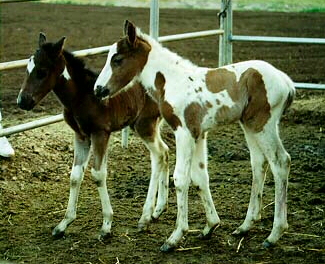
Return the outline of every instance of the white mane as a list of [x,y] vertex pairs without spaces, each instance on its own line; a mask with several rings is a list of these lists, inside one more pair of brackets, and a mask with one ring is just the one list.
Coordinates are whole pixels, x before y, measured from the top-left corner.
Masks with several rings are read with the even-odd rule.
[[152,49],[158,50],[162,50],[164,52],[163,56],[164,58],[168,58],[168,60],[172,65],[172,62],[177,62],[178,66],[186,68],[197,68],[198,66],[194,64],[190,61],[186,59],[183,58],[176,53],[171,51],[167,48],[163,46],[156,40],[147,34],[143,33],[140,28],[136,27],[136,36],[140,38],[147,42],[151,45]]

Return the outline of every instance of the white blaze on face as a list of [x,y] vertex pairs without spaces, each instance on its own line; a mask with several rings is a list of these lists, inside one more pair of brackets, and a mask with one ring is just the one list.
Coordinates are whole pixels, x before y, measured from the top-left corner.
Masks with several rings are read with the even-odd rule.
[[95,91],[97,86],[102,86],[102,87],[106,86],[110,79],[112,74],[111,61],[112,57],[117,53],[117,45],[115,42],[110,48],[105,65],[97,79],[95,85],[94,84],[94,89]]
[[71,78],[71,76],[70,76],[68,71],[66,67],[65,68],[62,74],[66,80],[70,80]]
[[31,74],[32,70],[35,68],[34,57],[35,56],[31,56],[28,62],[27,66],[27,70],[28,74]]

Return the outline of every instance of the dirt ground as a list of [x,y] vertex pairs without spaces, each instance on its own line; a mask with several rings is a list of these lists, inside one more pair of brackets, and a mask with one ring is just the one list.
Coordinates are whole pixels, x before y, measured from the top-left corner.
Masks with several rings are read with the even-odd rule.
[[[212,194],[222,222],[210,240],[204,241],[197,238],[197,230],[203,228],[205,219],[201,203],[194,189],[190,189],[189,208],[189,222],[191,231],[180,244],[181,250],[169,253],[160,253],[159,248],[172,231],[175,224],[176,214],[176,203],[174,185],[170,184],[169,209],[144,233],[137,233],[137,222],[142,210],[149,181],[150,165],[148,153],[137,137],[131,134],[129,149],[121,149],[119,132],[111,138],[108,171],[108,186],[114,211],[113,236],[109,241],[101,242],[96,239],[102,220],[100,203],[96,188],[87,169],[80,195],[77,220],[68,228],[64,239],[54,240],[51,235],[52,228],[63,218],[68,199],[70,171],[73,157],[72,132],[63,122],[13,135],[9,137],[17,155],[11,159],[0,158],[0,263],[7,261],[17,263],[196,263],[325,263],[325,94],[321,91],[308,91],[298,90],[296,99],[291,109],[283,118],[281,125],[281,135],[285,146],[292,158],[292,167],[289,182],[288,213],[289,229],[274,248],[265,250],[260,245],[272,229],[274,184],[272,174],[267,175],[262,219],[244,238],[231,236],[232,231],[244,220],[249,199],[251,180],[249,153],[241,131],[237,124],[217,128],[209,134],[209,169]],[[39,31],[46,33],[49,40],[58,40],[62,35],[67,37],[66,48],[72,51],[111,44],[121,36],[123,21],[129,18],[148,33],[149,9],[143,9],[22,3],[1,5],[1,62],[29,57],[37,47]],[[309,45],[256,43],[234,43],[234,61],[253,59],[265,59],[286,72],[296,81],[302,82],[325,83],[325,50],[323,46]],[[290,13],[234,12],[234,34],[310,37],[325,37],[325,13]],[[15,102],[25,73],[25,68],[1,72],[1,87],[3,122],[5,127],[61,112],[61,107],[53,95],[49,96],[30,113],[18,109]],[[160,35],[165,35],[217,28],[217,11],[164,9],[160,11]],[[218,63],[218,42],[216,36],[165,44],[171,49],[200,65],[215,67]],[[166,125],[163,131],[163,137],[170,148],[170,168],[172,176],[175,161],[173,134]],[[97,55],[85,59],[89,67],[99,71],[104,64],[106,55]]]

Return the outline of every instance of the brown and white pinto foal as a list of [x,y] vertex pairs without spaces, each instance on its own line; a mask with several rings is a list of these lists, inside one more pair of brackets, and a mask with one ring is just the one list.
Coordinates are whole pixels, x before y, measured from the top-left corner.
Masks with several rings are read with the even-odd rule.
[[287,188],[290,165],[290,156],[285,150],[279,137],[278,124],[282,114],[292,101],[295,93],[293,83],[287,75],[265,62],[261,61],[247,61],[213,69],[196,66],[163,47],[156,41],[149,36],[143,33],[127,20],[124,27],[125,37],[113,44],[108,55],[107,61],[95,84],[95,93],[99,96],[113,96],[131,82],[136,81],[141,83],[148,92],[158,103],[162,115],[174,131],[176,139],[176,165],[173,177],[176,189],[178,210],[176,228],[161,248],[162,252],[174,248],[188,229],[188,190],[191,182],[197,186],[206,212],[207,222],[202,234],[203,237],[209,237],[220,221],[214,206],[209,188],[206,141],[207,131],[215,125],[232,123],[238,121],[243,129],[250,152],[253,175],[253,180],[250,201],[245,221],[234,233],[243,234],[252,228],[253,222],[261,218],[262,194],[267,161],[275,178],[275,212],[272,232],[264,242],[264,246],[268,247],[277,241],[288,227],[287,220]]
[[[66,228],[76,217],[76,210],[78,195],[85,170],[88,163],[91,147],[94,157],[94,164],[91,171],[92,177],[98,188],[102,206],[103,216],[103,223],[100,233],[100,238],[110,235],[113,213],[106,185],[107,168],[107,145],[111,133],[129,125],[133,129],[137,132],[150,152],[152,171],[148,194],[139,223],[139,228],[145,228],[152,218],[157,218],[166,209],[168,196],[168,147],[161,139],[159,126],[161,120],[157,105],[145,92],[139,83],[134,84],[131,89],[113,98],[105,100],[100,100],[93,94],[93,88],[98,75],[86,68],[82,61],[63,49],[65,37],[55,43],[46,42],[46,36],[41,33],[39,39],[39,48],[29,60],[27,67],[27,75],[23,84],[17,100],[19,107],[26,110],[30,110],[45,96],[52,90],[61,102],[64,108],[64,119],[75,132],[74,147],[74,162],[70,177],[70,193],[68,205],[64,219],[52,230],[55,237],[63,236]],[[158,201],[156,198],[158,191]]]

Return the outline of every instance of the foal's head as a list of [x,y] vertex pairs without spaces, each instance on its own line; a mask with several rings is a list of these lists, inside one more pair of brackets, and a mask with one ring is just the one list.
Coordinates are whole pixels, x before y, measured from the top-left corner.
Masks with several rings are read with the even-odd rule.
[[101,97],[112,96],[128,85],[142,70],[146,64],[151,47],[149,43],[137,35],[139,30],[130,22],[126,20],[124,27],[124,37],[120,40],[112,45],[108,54],[106,63],[97,80],[94,87],[96,96]]
[[65,37],[61,38],[57,43],[53,43],[46,42],[46,36],[42,33],[40,33],[39,40],[39,47],[29,60],[27,66],[26,76],[17,99],[17,103],[20,108],[25,110],[29,110],[33,109],[35,105],[51,91],[65,70],[65,61],[62,53],[65,39]]

